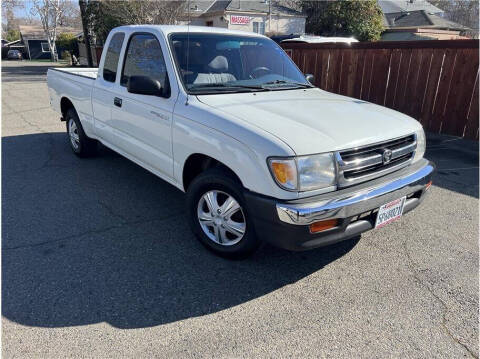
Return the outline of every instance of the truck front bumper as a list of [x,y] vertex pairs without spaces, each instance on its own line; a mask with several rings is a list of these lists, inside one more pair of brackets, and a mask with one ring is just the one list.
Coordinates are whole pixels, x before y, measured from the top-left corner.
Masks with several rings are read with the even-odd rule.
[[[291,250],[306,250],[326,245],[357,236],[364,232],[374,228],[378,207],[397,199],[407,196],[403,212],[404,214],[412,210],[421,203],[431,182],[431,178],[435,168],[434,164],[423,159],[416,163],[391,174],[372,181],[330,193],[307,198],[289,201],[281,201],[249,192],[245,194],[249,212],[252,217],[258,237],[280,247]],[[336,218],[338,222],[336,227],[317,233],[311,233],[309,225],[315,222]]]

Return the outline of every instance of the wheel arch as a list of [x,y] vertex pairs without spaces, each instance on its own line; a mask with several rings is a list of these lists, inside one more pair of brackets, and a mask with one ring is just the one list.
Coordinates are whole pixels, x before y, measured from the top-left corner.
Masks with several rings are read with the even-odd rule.
[[62,120],[65,121],[65,116],[68,110],[72,108],[73,109],[76,111],[75,107],[72,102],[69,98],[64,96],[64,97],[61,98],[60,105],[61,112],[62,116]]
[[215,158],[202,153],[192,153],[186,160],[183,167],[182,174],[182,182],[184,191],[186,191],[194,179],[196,177],[203,172],[211,168],[220,168],[222,169],[243,186],[242,182],[238,175],[229,167],[225,164]]

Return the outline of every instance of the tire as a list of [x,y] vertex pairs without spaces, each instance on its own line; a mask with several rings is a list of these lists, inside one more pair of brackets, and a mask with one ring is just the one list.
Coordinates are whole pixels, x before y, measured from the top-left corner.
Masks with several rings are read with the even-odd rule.
[[87,136],[84,131],[78,116],[76,112],[72,107],[66,113],[65,120],[66,118],[66,124],[67,134],[70,146],[75,154],[80,157],[89,157],[95,155],[97,152],[97,141],[92,139]]
[[[193,180],[187,190],[186,202],[188,219],[191,227],[198,240],[207,248],[220,256],[233,259],[243,259],[255,252],[261,243],[256,236],[253,222],[247,208],[243,194],[242,184],[226,171],[219,168],[212,168],[202,173]],[[210,207],[213,202],[213,208]],[[215,201],[217,206],[215,209]]]

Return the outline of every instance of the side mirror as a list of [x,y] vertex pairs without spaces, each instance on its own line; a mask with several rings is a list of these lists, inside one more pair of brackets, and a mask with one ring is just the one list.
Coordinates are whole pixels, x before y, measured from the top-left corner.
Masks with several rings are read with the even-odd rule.
[[313,86],[314,82],[314,76],[311,74],[305,74],[305,76],[306,80],[312,84]]
[[149,77],[143,76],[130,76],[127,84],[127,88],[128,92],[138,94],[145,95],[158,96],[162,96],[163,93],[161,84],[158,80],[154,80]]

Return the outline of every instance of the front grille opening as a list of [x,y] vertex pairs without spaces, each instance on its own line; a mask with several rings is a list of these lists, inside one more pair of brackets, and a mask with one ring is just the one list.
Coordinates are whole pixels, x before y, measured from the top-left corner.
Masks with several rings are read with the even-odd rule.
[[420,198],[422,195],[423,191],[422,190],[418,190],[420,191],[417,191],[407,196],[407,199],[416,198]]
[[358,149],[349,150],[341,152],[341,156],[344,161],[347,161],[357,157],[362,154],[365,154],[377,151],[385,148],[394,149],[400,148],[415,142],[415,135],[411,135],[406,137],[390,141],[380,144],[373,145],[365,147]]
[[408,154],[404,155],[393,160],[386,165],[380,164],[356,170],[351,170],[343,172],[346,179],[356,178],[356,177],[368,175],[376,172],[380,170],[387,170],[411,158],[413,153]]
[[[360,148],[343,151],[338,153],[341,160],[339,167],[340,178],[339,183],[340,187],[348,186],[381,176],[399,169],[408,164],[413,158],[416,146],[416,139],[415,135],[410,135],[405,137],[381,143]],[[384,163],[383,156],[386,150],[392,151],[392,159],[388,162]]]
[[368,211],[361,214],[353,217],[351,218],[349,223],[351,224],[358,221],[363,220],[369,221],[373,225],[374,225],[378,211],[378,209],[373,209],[375,210]]

